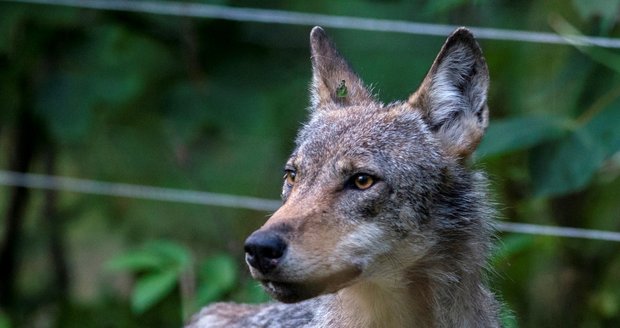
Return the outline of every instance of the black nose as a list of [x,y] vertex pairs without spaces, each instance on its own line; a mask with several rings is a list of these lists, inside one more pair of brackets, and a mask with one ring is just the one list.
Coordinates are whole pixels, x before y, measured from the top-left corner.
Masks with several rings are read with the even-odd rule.
[[260,231],[260,230],[251,234],[247,239],[245,243],[246,260],[248,264],[257,269],[263,274],[267,274],[277,267],[287,247],[286,243],[277,233],[268,231]]

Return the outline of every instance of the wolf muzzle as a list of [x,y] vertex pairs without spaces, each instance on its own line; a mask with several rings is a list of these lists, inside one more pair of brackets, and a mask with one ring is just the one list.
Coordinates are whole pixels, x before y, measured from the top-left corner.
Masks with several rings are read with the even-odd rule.
[[279,235],[277,232],[267,230],[265,231],[258,230],[253,233],[246,239],[244,248],[246,253],[246,262],[251,266],[259,271],[263,274],[267,274],[274,270],[278,266],[286,251],[288,245]]

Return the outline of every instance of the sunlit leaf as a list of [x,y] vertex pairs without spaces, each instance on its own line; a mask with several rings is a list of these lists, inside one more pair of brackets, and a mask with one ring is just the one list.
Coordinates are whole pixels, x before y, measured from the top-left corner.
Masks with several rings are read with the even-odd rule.
[[132,294],[132,308],[135,313],[141,313],[147,310],[159,301],[163,300],[173,289],[178,278],[179,274],[177,271],[169,270],[149,274],[142,277],[136,282],[134,290]]
[[565,133],[569,125],[565,119],[555,117],[533,116],[521,117],[492,121],[489,126],[482,141],[477,150],[477,154],[482,157],[488,157],[528,148],[558,137]]

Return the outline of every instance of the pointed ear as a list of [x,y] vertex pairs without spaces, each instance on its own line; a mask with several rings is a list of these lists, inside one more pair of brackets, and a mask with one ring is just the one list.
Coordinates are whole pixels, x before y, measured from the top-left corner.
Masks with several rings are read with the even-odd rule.
[[459,28],[448,38],[419,89],[409,98],[408,103],[414,107],[422,110],[431,129],[440,139],[448,153],[460,158],[466,158],[474,151],[481,139],[488,124],[487,92],[489,83],[488,69],[481,50],[470,31],[464,28]]
[[344,58],[340,55],[331,41],[323,29],[317,26],[312,29],[310,36],[311,57],[313,74],[311,90],[311,100],[313,109],[327,108],[332,107],[327,105],[346,106],[360,104],[373,100],[371,94],[361,80],[351,68]]

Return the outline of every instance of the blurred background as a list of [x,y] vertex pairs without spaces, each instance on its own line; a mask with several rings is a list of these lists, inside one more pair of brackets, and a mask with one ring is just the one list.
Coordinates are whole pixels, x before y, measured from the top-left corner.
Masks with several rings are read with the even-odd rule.
[[[508,327],[620,327],[620,244],[618,234],[587,231],[589,238],[549,237],[548,226],[620,231],[620,56],[619,2],[600,0],[510,1],[506,0],[362,1],[193,1],[196,7],[179,6],[180,1],[81,1],[66,6],[0,1],[0,327],[178,327],[201,306],[216,301],[262,302],[268,299],[246,271],[242,247],[245,237],[262,224],[278,202],[284,162],[292,148],[296,131],[307,115],[310,70],[308,36],[311,26],[322,24],[365,81],[373,84],[382,102],[405,98],[416,89],[453,25],[472,26],[488,60],[492,81],[490,93],[491,125],[472,165],[490,172],[492,194],[503,222],[491,263],[490,283],[505,303],[504,320]],[[373,21],[362,31],[360,21],[346,20],[341,16],[447,25],[407,25],[408,33],[378,30],[383,21]],[[506,30],[529,31],[563,35],[532,42],[523,39],[522,34],[489,34]],[[602,37],[603,46],[591,47],[573,38],[580,34]],[[130,6],[119,10],[84,8],[92,5]],[[506,232],[526,227],[531,233]],[[267,12],[243,8],[277,10]]]

